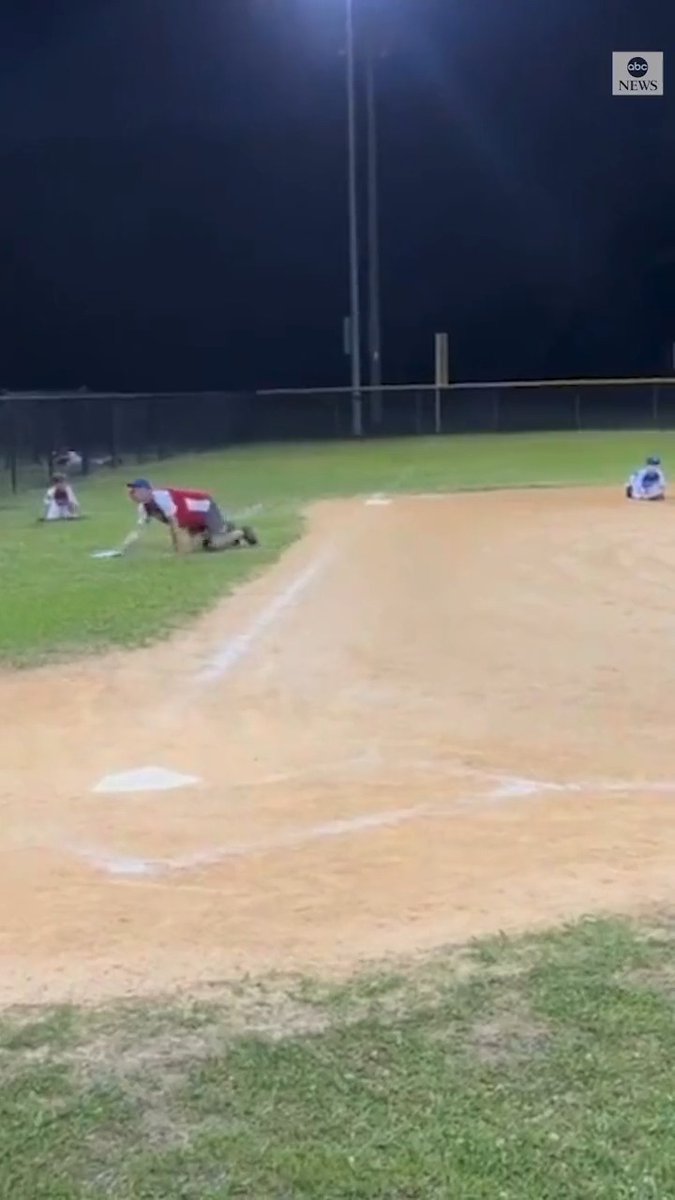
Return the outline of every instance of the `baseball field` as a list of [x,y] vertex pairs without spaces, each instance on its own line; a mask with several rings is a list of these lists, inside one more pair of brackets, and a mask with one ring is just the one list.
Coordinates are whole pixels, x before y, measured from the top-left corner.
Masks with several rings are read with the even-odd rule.
[[118,545],[135,521],[120,474],[101,474],[80,487],[84,521],[39,526],[39,492],[0,502],[0,711],[3,726],[0,765],[0,1196],[20,1200],[231,1200],[587,1200],[668,1200],[675,1197],[673,856],[675,849],[674,657],[675,519],[672,506],[626,503],[622,483],[649,452],[675,457],[675,436],[654,432],[454,439],[252,448],[162,463],[152,482],[206,488],[233,514],[245,514],[261,535],[260,549],[174,558],[159,526],[121,559],[96,560],[91,552]]

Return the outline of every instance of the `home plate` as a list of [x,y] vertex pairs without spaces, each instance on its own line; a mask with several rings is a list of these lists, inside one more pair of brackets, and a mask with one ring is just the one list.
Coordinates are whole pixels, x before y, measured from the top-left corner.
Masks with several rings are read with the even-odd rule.
[[92,790],[96,793],[116,794],[171,790],[195,785],[200,782],[199,777],[185,775],[160,767],[149,766],[106,776],[99,781]]

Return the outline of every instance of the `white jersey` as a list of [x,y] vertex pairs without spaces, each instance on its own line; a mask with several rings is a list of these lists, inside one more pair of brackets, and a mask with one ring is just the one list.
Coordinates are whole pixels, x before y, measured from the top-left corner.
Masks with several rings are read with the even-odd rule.
[[629,483],[632,488],[634,498],[640,498],[647,499],[665,495],[666,487],[666,480],[664,472],[658,465],[647,465],[631,475]]
[[44,515],[46,520],[53,520],[66,519],[76,515],[80,509],[74,490],[69,484],[62,482],[51,487],[46,491],[43,502],[44,506]]
[[77,501],[73,488],[67,483],[60,484],[51,486],[47,491],[44,498],[45,503],[49,503],[52,501],[65,505],[76,505]]
[[[176,515],[177,511],[177,507],[169,491],[164,489],[152,489],[151,501],[167,519],[172,520]],[[145,503],[138,504],[138,525],[146,525],[153,518],[148,514]]]

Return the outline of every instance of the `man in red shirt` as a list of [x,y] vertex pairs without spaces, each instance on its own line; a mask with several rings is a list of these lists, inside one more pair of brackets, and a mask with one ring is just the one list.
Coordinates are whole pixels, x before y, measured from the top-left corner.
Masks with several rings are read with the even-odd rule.
[[181,552],[181,534],[187,535],[191,548],[198,538],[205,551],[215,551],[244,546],[253,546],[259,542],[255,533],[249,526],[239,526],[227,520],[210,494],[203,491],[173,488],[156,489],[147,479],[137,479],[127,485],[130,497],[138,506],[140,525],[145,525],[154,519],[168,527],[175,552]]

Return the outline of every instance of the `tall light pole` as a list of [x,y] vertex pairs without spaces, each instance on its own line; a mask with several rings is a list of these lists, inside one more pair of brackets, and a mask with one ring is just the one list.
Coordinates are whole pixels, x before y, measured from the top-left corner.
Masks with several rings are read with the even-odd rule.
[[353,0],[346,0],[346,76],[347,98],[348,151],[349,250],[350,308],[349,344],[350,348],[352,404],[352,432],[355,437],[362,437],[363,430],[361,366],[361,327],[359,237],[357,174],[356,88],[354,20]]
[[374,36],[371,29],[367,48],[366,67],[367,149],[368,246],[368,349],[371,416],[374,424],[380,424],[382,419],[382,395],[381,320],[380,295],[380,260],[378,170],[378,140],[377,125]]

